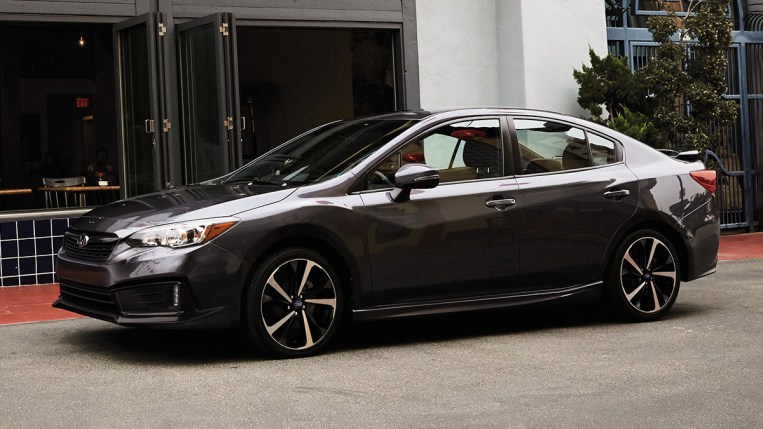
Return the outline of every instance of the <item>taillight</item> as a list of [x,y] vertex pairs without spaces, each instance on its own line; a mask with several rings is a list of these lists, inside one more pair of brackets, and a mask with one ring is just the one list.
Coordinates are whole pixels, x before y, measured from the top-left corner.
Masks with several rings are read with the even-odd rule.
[[717,174],[715,170],[701,170],[690,172],[690,176],[699,184],[704,188],[710,192],[714,193],[716,189],[716,182]]

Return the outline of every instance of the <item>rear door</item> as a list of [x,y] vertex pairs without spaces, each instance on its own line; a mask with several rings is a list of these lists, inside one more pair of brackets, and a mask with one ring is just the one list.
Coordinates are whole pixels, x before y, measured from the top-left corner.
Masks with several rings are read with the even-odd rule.
[[638,199],[638,189],[635,176],[622,161],[622,148],[619,143],[571,124],[541,117],[514,117],[513,122],[518,144],[519,163],[517,167],[522,172],[517,176],[518,188],[514,210],[521,247],[519,260],[522,286],[528,289],[543,289],[592,283],[597,271],[603,263],[603,256],[612,236],[635,212]]

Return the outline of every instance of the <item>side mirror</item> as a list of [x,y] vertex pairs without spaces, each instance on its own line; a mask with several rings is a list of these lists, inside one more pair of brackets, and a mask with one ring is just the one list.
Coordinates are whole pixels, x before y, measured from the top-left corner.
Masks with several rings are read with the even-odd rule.
[[428,189],[436,187],[439,183],[439,173],[437,169],[426,165],[418,164],[408,164],[401,167],[395,174],[395,188],[387,194],[393,202],[404,202],[410,200],[411,189]]

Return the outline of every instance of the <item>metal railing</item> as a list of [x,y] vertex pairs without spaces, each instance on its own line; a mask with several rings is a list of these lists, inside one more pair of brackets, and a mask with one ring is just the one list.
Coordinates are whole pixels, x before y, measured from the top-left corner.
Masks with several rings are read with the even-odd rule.
[[[716,196],[719,206],[721,222],[721,229],[747,228],[753,230],[756,224],[754,216],[754,198],[755,192],[745,192],[745,175],[756,175],[758,171],[731,170],[725,165],[721,156],[709,149],[705,153],[705,163],[709,164],[712,159],[713,166],[718,173]],[[755,183],[751,179],[749,183]]]

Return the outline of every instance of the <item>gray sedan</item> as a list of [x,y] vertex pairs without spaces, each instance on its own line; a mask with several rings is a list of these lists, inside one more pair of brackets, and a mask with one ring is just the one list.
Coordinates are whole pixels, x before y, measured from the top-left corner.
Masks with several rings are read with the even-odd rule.
[[232,173],[212,181],[130,198],[97,208],[78,219],[67,232],[56,264],[61,293],[54,306],[125,326],[189,326],[242,328],[247,339],[265,353],[286,358],[314,354],[330,343],[343,322],[479,310],[573,298],[605,299],[624,320],[649,321],[662,317],[675,302],[681,281],[689,281],[715,272],[719,237],[719,217],[714,194],[716,173],[699,162],[670,157],[624,135],[584,120],[548,112],[518,109],[464,109],[439,112],[406,112],[335,122],[318,127],[278,147]]

